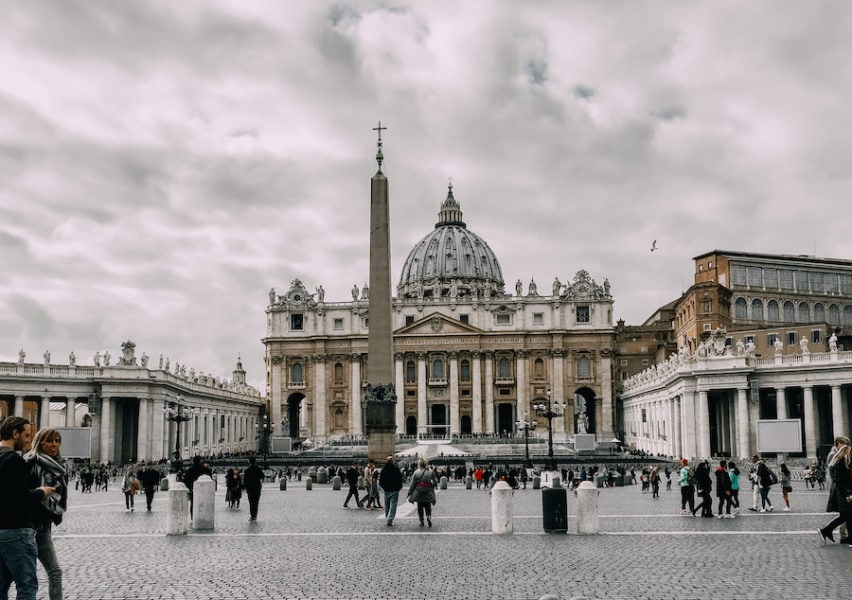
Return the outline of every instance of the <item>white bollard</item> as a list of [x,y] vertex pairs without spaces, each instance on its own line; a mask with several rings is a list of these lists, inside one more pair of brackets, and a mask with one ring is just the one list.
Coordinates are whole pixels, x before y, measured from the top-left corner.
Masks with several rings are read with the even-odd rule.
[[193,488],[193,529],[200,530],[210,530],[214,529],[215,498],[215,484],[211,477],[202,474],[195,482]]
[[599,493],[595,486],[595,484],[589,481],[584,481],[577,487],[577,532],[580,534],[599,534],[598,498]]
[[168,506],[166,522],[166,535],[186,535],[189,524],[189,509],[188,490],[184,484],[176,481],[172,481],[167,493],[168,499]]
[[513,534],[513,489],[504,481],[497,481],[491,489],[491,504],[492,532],[496,534]]

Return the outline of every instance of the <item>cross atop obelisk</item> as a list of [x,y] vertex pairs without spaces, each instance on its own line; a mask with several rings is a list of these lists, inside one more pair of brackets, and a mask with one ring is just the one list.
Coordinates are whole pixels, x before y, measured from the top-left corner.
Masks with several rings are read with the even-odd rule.
[[369,319],[366,387],[363,391],[365,424],[365,429],[368,439],[368,458],[382,463],[386,457],[394,454],[396,422],[396,395],[394,381],[392,325],[392,306],[390,264],[389,207],[388,179],[381,171],[383,159],[381,132],[387,129],[380,124],[373,130],[378,132],[377,151],[376,158],[379,168],[371,180],[369,294]]

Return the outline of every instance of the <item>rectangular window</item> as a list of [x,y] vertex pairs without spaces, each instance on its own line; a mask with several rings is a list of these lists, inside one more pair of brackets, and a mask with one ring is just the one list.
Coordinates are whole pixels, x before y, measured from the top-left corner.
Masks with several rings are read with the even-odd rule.
[[642,359],[642,365],[645,366],[649,366],[649,359]]
[[533,313],[533,325],[537,325],[540,326],[544,324],[544,317],[543,313]]
[[496,321],[497,325],[508,325],[511,323],[511,319],[509,314],[497,314],[496,317]]
[[470,396],[471,394],[471,390],[469,389],[462,389],[460,392],[461,396]]
[[460,314],[459,317],[460,322],[464,324],[469,324],[469,315],[467,314]]
[[647,421],[647,414],[646,409],[643,408],[642,411],[642,423],[646,423]]
[[344,323],[343,318],[334,318],[333,321],[333,329],[336,330],[343,330],[344,328]]
[[647,346],[643,346],[640,348],[640,352],[643,353],[647,353],[648,351],[648,350]]
[[753,287],[762,287],[762,269],[759,267],[747,267],[747,274],[748,286]]
[[764,268],[764,286],[768,289],[778,289],[778,273],[777,269],[773,268]]
[[499,394],[502,396],[507,396],[511,395],[511,389],[506,388],[502,388],[499,390]]
[[822,341],[821,331],[819,330],[812,330],[811,335],[811,341],[814,343],[821,343]]
[[303,314],[291,314],[290,319],[290,326],[291,330],[303,330]]
[[365,329],[369,328],[369,318],[365,318],[362,320],[363,326]]
[[590,311],[588,305],[582,305],[576,307],[576,323],[589,323],[590,317]]
[[731,281],[732,285],[737,286],[743,286],[747,284],[746,273],[746,268],[741,265],[732,265],[730,269],[731,271]]
[[703,326],[703,331],[708,332],[712,331],[710,323],[705,323]]
[[797,333],[795,332],[787,332],[787,345],[795,345],[797,342]]
[[785,289],[792,290],[794,287],[793,271],[789,270],[779,270],[780,280],[780,288]]
[[771,347],[774,345],[775,341],[779,338],[779,334],[775,333],[771,333],[767,335],[767,344]]
[[755,338],[755,336],[751,335],[747,336],[745,336],[744,341],[745,344],[750,344],[748,343],[754,344],[756,343]]
[[408,398],[409,397],[416,397],[416,390],[407,390],[406,394]]
[[415,319],[415,317],[409,315],[405,317],[405,325],[408,326],[413,324]]
[[708,300],[704,300],[703,302],[702,300],[702,309],[703,313],[708,314],[712,312],[712,301]]
[[628,378],[628,372],[626,371],[621,371],[621,380],[624,381]]
[[622,359],[621,358],[620,365],[625,367],[628,366],[628,360],[626,359]]

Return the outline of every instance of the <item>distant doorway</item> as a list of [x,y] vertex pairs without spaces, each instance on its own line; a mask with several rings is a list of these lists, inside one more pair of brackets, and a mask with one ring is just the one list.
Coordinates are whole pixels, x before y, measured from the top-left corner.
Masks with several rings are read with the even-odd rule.
[[280,435],[287,436],[293,438],[299,438],[302,401],[305,397],[302,393],[291,394],[287,401],[287,411],[280,430]]
[[496,423],[497,425],[496,430],[497,435],[507,435],[513,432],[515,428],[514,407],[511,403],[501,403],[496,406],[497,416]]
[[442,404],[433,404],[430,408],[430,424],[432,425],[430,433],[436,436],[442,437],[446,437],[449,432],[447,417],[446,405]]
[[470,435],[472,432],[471,420],[470,416],[465,415],[461,417],[460,423],[461,433],[463,435]]
[[409,436],[417,436],[417,420],[415,416],[410,416],[406,418],[405,427],[405,434]]

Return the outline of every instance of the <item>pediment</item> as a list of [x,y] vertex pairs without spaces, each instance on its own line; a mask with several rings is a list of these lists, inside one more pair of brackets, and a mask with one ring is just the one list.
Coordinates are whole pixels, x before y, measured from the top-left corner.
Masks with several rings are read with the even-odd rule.
[[411,324],[398,329],[394,331],[394,335],[434,335],[457,334],[479,334],[483,331],[478,328],[462,322],[442,314],[436,312],[425,316]]

